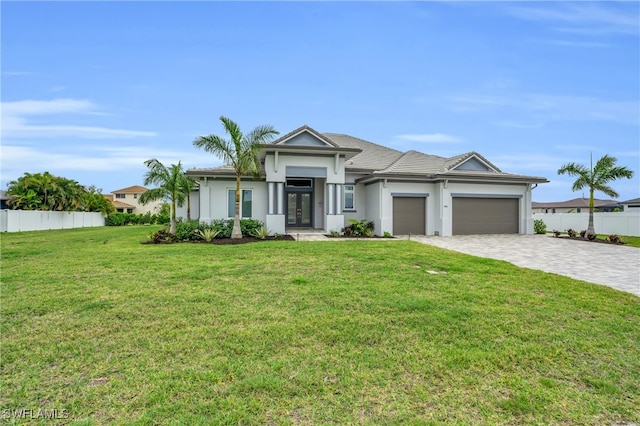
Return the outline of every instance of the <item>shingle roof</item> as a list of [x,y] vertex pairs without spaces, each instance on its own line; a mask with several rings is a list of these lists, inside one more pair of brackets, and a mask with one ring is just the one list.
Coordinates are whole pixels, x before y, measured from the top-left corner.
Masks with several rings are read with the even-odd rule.
[[358,148],[363,151],[347,161],[345,167],[347,168],[369,170],[373,171],[383,169],[389,166],[400,157],[403,153],[400,151],[370,142],[344,134],[324,133],[323,135],[333,141],[337,146],[345,148]]
[[425,154],[414,150],[412,150],[403,154],[388,167],[382,170],[373,173],[390,174],[435,174],[442,170],[446,160],[445,158],[437,156]]
[[117,190],[111,191],[113,193],[143,193],[147,191],[148,189],[142,186],[139,186],[135,185],[137,186],[132,186]]
[[635,199],[625,200],[627,201],[622,201],[621,204],[635,204],[640,203],[640,198],[633,198]]
[[[345,169],[349,172],[363,172],[369,176],[367,179],[382,175],[421,175],[425,177],[441,176],[442,178],[457,177],[463,177],[485,179],[495,179],[508,178],[533,182],[547,182],[545,178],[506,173],[502,171],[478,153],[474,151],[448,158],[431,155],[412,150],[404,153],[400,151],[348,135],[335,133],[326,133],[320,134],[306,124],[280,138],[272,143],[264,146],[270,148],[306,130],[329,145],[325,147],[307,147],[299,146],[293,148],[323,149],[352,149],[352,154],[358,150],[362,151],[350,158],[346,156]],[[234,175],[233,169],[229,166],[224,165],[219,167],[211,168],[189,169],[186,174],[193,175],[203,174],[210,175]],[[456,168],[471,158],[475,158],[480,162],[486,164],[490,170],[461,170]]]

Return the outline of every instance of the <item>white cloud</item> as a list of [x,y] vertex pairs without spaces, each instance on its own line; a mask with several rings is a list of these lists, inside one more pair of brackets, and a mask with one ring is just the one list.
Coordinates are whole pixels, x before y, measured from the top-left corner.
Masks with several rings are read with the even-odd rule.
[[137,170],[142,171],[146,170],[143,162],[151,158],[156,158],[164,164],[177,164],[180,160],[185,169],[197,165],[201,167],[214,167],[222,164],[212,155],[205,155],[192,149],[183,151],[160,149],[148,146],[128,146],[92,147],[82,150],[72,146],[69,151],[64,147],[38,148],[30,146],[2,145],[2,162],[3,178],[13,176],[18,177],[24,173],[26,164],[32,170],[84,171],[91,172],[108,171],[112,172]]
[[584,120],[595,121],[605,121],[636,125],[640,124],[638,113],[640,105],[637,101],[614,101],[585,96],[570,96],[550,94],[530,93],[514,93],[502,96],[478,94],[470,94],[451,96],[449,100],[452,110],[462,112],[507,109],[511,112],[519,110],[526,112],[528,116],[543,124],[547,121],[580,121]]
[[70,99],[55,99],[51,100],[26,100],[10,102],[2,102],[2,135],[3,139],[14,138],[36,138],[74,137],[92,139],[152,137],[156,136],[156,132],[122,129],[115,129],[99,126],[89,126],[69,124],[35,124],[30,121],[33,117],[54,116],[75,114],[92,115],[106,115],[97,110],[97,106],[88,100]]
[[563,4],[559,7],[547,7],[543,8],[533,7],[512,7],[507,11],[513,16],[523,19],[537,21],[545,21],[553,23],[561,23],[570,27],[554,28],[559,31],[598,35],[614,33],[637,35],[640,27],[640,18],[637,12],[624,10],[620,8],[591,4],[574,4]]
[[428,143],[457,143],[462,141],[457,137],[441,133],[431,133],[429,134],[406,134],[398,135],[397,138],[400,139],[413,142]]

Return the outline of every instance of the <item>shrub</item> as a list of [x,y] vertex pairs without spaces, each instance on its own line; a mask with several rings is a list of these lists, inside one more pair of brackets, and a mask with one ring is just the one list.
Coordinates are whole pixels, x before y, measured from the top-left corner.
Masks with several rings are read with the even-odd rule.
[[[233,227],[233,219],[217,219],[211,222],[211,228],[220,231],[218,238],[230,238],[232,233]],[[241,219],[240,222],[241,231],[243,236],[251,236],[255,234],[257,230],[263,227],[264,225],[261,221],[253,219]]]
[[195,231],[197,235],[198,235],[207,242],[210,242],[218,236],[219,233],[220,232],[214,229],[209,228],[207,229],[196,229]]
[[392,234],[387,231],[385,231],[383,235],[385,239],[386,238],[392,238]]
[[591,241],[595,240],[597,236],[597,234],[593,233],[587,233],[587,239]]
[[335,230],[331,230],[330,232],[329,230],[329,237],[334,238],[336,238],[340,236],[340,232]]
[[574,238],[578,235],[576,231],[570,228],[570,229],[567,230],[567,233],[570,238]]
[[373,221],[366,221],[366,219],[359,220],[353,219],[349,219],[350,224],[342,229],[342,233],[346,236],[373,236],[374,226],[375,226]]
[[559,237],[561,233],[561,231],[553,229],[555,230],[552,231],[555,237]]
[[534,222],[534,230],[535,234],[545,234],[547,229],[546,225],[542,219],[535,219]]
[[586,232],[588,231],[584,230],[581,230],[580,232],[580,236],[581,238],[585,238]]
[[617,234],[612,234],[608,236],[608,240],[613,243],[620,243],[621,239]]
[[164,228],[159,230],[155,233],[150,236],[150,242],[157,244],[164,243],[172,243],[176,241],[176,239],[174,235],[170,234],[168,229]]
[[264,240],[271,234],[271,230],[270,230],[264,226],[263,226],[255,230],[251,235],[259,239]]
[[200,223],[196,220],[192,220],[190,221],[181,221],[176,224],[176,231],[175,235],[177,240],[182,241],[198,240],[200,237],[196,231],[200,228]]

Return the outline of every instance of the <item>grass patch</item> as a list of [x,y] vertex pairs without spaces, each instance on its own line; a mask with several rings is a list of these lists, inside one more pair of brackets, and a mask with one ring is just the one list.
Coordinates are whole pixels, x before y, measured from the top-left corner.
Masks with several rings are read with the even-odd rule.
[[337,243],[270,242],[233,246],[196,244],[140,245],[152,228],[135,226],[2,234],[1,316],[2,374],[1,409],[67,409],[70,424],[442,424],[606,424],[640,422],[640,305],[638,297],[601,286],[513,266],[509,263],[464,255],[409,241],[345,241]]

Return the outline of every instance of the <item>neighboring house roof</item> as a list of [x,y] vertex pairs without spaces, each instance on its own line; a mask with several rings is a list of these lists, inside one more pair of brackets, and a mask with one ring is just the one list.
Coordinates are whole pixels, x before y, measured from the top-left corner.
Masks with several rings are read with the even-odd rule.
[[620,202],[620,204],[640,204],[640,198],[636,198],[632,199]]
[[142,186],[134,185],[136,186],[132,186],[117,190],[111,191],[113,193],[143,193],[147,191],[148,189]]
[[[541,208],[589,208],[589,198],[577,198],[571,200],[559,202],[532,202],[532,209]],[[615,205],[619,204],[616,200],[608,200],[594,199],[594,207],[599,207]]]
[[[431,155],[412,150],[404,153],[400,151],[348,135],[333,133],[320,133],[305,125],[264,146],[263,153],[275,151],[301,153],[339,153],[345,157],[345,168],[347,172],[365,174],[357,182],[390,177],[408,176],[426,179],[444,179],[469,178],[488,181],[509,179],[515,181],[537,183],[547,182],[546,178],[505,173],[475,151],[448,158]],[[188,169],[187,175],[235,175],[233,168],[227,165],[213,168]],[[316,137],[310,143],[309,135]]]
[[137,207],[114,199],[114,195],[112,194],[103,194],[103,196],[111,202],[114,207],[119,208],[134,208]]
[[5,190],[0,190],[0,200],[9,200],[11,197],[8,196]]

